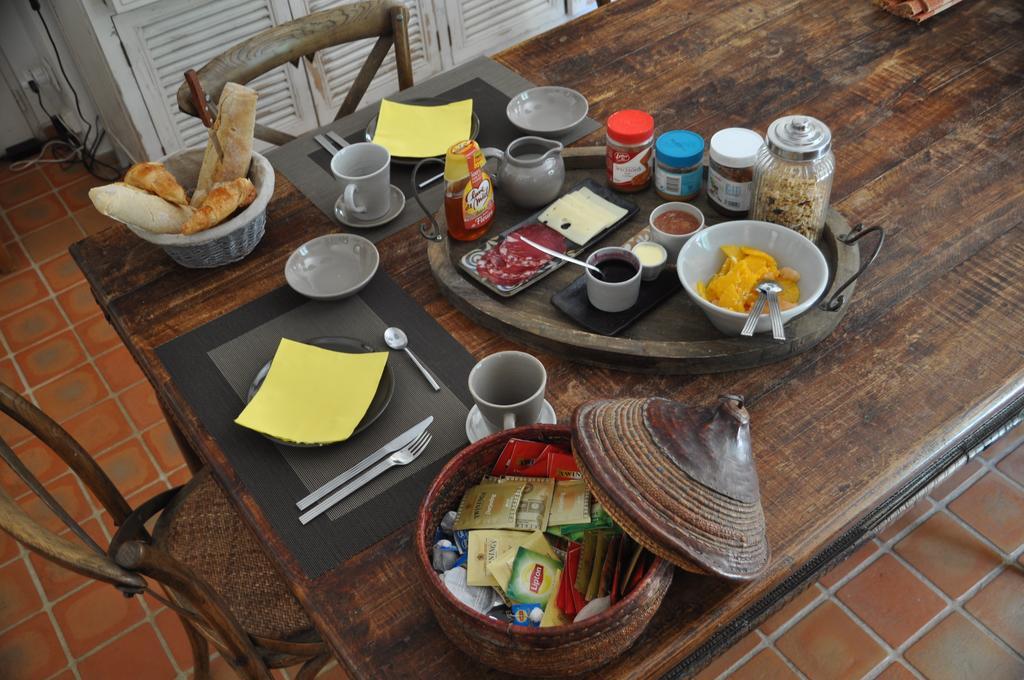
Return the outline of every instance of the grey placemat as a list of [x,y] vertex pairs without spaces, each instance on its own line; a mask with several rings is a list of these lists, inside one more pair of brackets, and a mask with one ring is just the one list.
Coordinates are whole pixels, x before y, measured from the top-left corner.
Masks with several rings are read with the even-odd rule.
[[[272,165],[285,176],[331,220],[335,220],[334,206],[339,194],[337,182],[317,161],[321,148],[314,139],[315,135],[331,130],[350,140],[356,139],[380,108],[376,103],[365,107],[346,117],[328,124],[268,153]],[[504,101],[535,84],[487,57],[480,57],[415,85],[411,88],[387,97],[395,101],[406,101],[418,98],[439,97],[479,79],[505,96]],[[361,235],[376,242],[402,229],[425,216],[410,196],[403,210],[392,222],[377,228],[358,230]],[[559,140],[566,144],[574,142],[602,127],[595,121],[588,118]],[[438,183],[422,191],[423,200],[427,206],[440,206],[444,184]],[[500,119],[481,119],[481,136],[486,135],[489,126],[508,126],[503,104],[500,108]],[[488,143],[503,147],[515,137]],[[424,168],[423,180],[432,176]]]
[[[466,443],[465,425],[468,410],[441,380],[441,391],[435,393],[404,352],[393,352],[388,360],[395,377],[395,391],[389,406],[378,420],[347,442],[316,448],[300,448],[273,444],[308,490],[314,491],[429,415],[435,418],[430,428],[433,438],[427,449],[411,464],[390,470],[338,504],[323,516],[335,521],[393,486],[435,463]],[[373,347],[385,350],[382,339],[386,324],[357,296],[330,304],[310,302],[265,323],[210,351],[209,355],[237,396],[244,401],[255,375],[273,355],[281,338],[303,341],[314,337],[335,336],[351,337]]]
[[[304,527],[297,520],[296,502],[310,490],[276,445],[263,436],[233,423],[244,404],[238,390],[230,384],[210,355],[219,348],[306,305],[344,325],[338,335],[363,336],[364,329],[347,323],[348,317],[338,312],[347,303],[313,303],[284,286],[155,349],[175,386],[219,448],[246,493],[275,534],[275,546],[280,544],[312,579],[412,521],[425,492],[449,457],[462,446],[458,443],[446,451],[435,441],[428,450],[437,453],[437,460],[403,478],[392,477],[393,484],[348,512],[339,523],[322,517]],[[411,347],[461,404],[452,409],[454,422],[473,404],[466,382],[475,360],[436,320],[382,271],[356,297],[386,325],[398,325],[407,333]],[[429,408],[437,418],[442,410],[433,405],[450,403],[446,394],[427,397]],[[397,403],[388,408],[388,415],[400,416]],[[266,345],[269,357],[276,344],[269,340]],[[253,349],[251,363],[259,363]],[[396,368],[403,356],[394,356]],[[246,382],[240,374],[234,384]],[[405,376],[402,384],[413,385]],[[453,433],[455,440],[464,435]]]

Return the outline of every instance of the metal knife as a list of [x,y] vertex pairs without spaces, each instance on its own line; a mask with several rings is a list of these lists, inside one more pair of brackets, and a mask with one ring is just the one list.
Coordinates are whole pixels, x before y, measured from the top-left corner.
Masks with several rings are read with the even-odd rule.
[[333,146],[327,139],[324,135],[315,135],[314,140],[326,151],[333,156],[338,152],[338,149]]
[[434,420],[433,416],[429,416],[392,440],[345,472],[331,480],[321,487],[296,503],[299,510],[305,510],[329,494],[394,452],[409,444],[427,429]]

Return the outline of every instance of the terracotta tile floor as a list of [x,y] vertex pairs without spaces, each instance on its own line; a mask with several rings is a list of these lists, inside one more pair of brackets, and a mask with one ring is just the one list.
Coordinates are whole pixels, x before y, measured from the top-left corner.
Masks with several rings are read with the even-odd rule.
[[[87,203],[86,190],[97,183],[78,166],[66,170],[54,165],[14,174],[0,164],[0,238],[14,262],[14,272],[0,275],[0,380],[22,392],[65,426],[91,453],[133,505],[181,482],[190,476],[147,382],[95,303],[82,275],[67,253],[67,245],[109,226]],[[99,680],[182,678],[191,676],[192,656],[176,615],[152,599],[126,599],[111,587],[94,582],[28,553],[0,530],[0,680],[68,679]],[[110,542],[111,522],[58,459],[6,416],[0,415],[0,434],[101,546]],[[45,525],[59,532],[63,527],[7,468],[0,462],[0,486]],[[222,658],[213,661],[214,677],[233,677]],[[338,676],[336,667],[321,674],[322,678]]]
[[[1024,678],[1024,426],[1020,426],[951,477],[703,671],[699,678],[909,678],[989,680]],[[82,200],[93,181],[80,170],[52,167],[13,175],[0,166],[0,239],[11,252],[16,271],[0,277],[0,379],[29,396],[57,418],[86,446],[133,504],[188,478],[188,472],[145,379],[98,310],[65,246],[106,226]],[[74,678],[89,680],[183,678],[190,674],[191,654],[175,615],[152,600],[126,600],[114,591],[32,556],[0,532],[0,675],[4,680]],[[99,542],[109,541],[111,524],[64,467],[10,420],[0,417],[0,434]],[[5,467],[0,467],[0,484],[46,526],[61,528]],[[231,677],[225,663],[220,658],[212,662],[216,677]],[[339,675],[335,668],[320,677]]]

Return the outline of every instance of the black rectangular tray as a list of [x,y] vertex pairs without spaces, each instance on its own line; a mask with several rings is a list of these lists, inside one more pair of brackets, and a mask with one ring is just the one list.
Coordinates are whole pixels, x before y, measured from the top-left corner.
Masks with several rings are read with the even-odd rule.
[[586,274],[582,275],[565,288],[551,296],[551,303],[563,313],[585,329],[595,333],[607,336],[615,336],[669,297],[682,289],[676,270],[667,266],[655,280],[642,282],[637,303],[632,307],[621,312],[605,312],[598,309],[589,302],[586,290]]
[[[544,206],[525,219],[489,238],[481,246],[466,253],[458,260],[459,267],[475,281],[494,293],[502,297],[511,297],[530,287],[567,263],[562,260],[555,258],[544,264],[532,277],[512,287],[498,286],[478,274],[476,268],[476,264],[486,252],[499,245],[504,238],[522,226],[539,222],[538,217],[548,206]],[[612,232],[619,226],[629,221],[639,210],[637,204],[591,179],[587,178],[572,187],[562,195],[568,194],[585,187],[606,200],[628,211],[624,216],[597,234],[584,245],[566,249],[566,255],[577,257]]]

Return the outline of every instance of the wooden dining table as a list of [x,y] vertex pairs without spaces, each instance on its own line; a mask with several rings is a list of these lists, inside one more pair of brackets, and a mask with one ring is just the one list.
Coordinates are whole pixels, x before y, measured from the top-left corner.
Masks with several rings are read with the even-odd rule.
[[[536,83],[570,86],[587,96],[592,116],[601,121],[620,108],[649,110],[661,130],[689,128],[706,136],[729,125],[764,130],[774,118],[795,112],[815,116],[832,127],[837,166],[831,202],[851,222],[885,226],[887,247],[859,282],[847,315],[832,336],[798,356],[753,369],[694,376],[646,375],[589,367],[534,349],[549,371],[548,397],[563,423],[580,403],[596,397],[660,395],[703,406],[724,392],[745,395],[752,419],[752,437],[772,557],[766,574],[754,582],[737,584],[679,571],[653,622],[631,650],[602,671],[601,677],[678,677],[697,671],[868,538],[940,479],[1021,418],[1024,400],[1024,22],[1021,5],[993,0],[971,0],[920,25],[884,13],[869,0],[829,3],[812,0],[620,0],[498,54],[496,60]],[[411,526],[401,529],[314,579],[307,578],[158,358],[154,349],[283,285],[284,260],[304,240],[343,229],[316,209],[287,179],[278,175],[262,244],[240,264],[209,270],[186,270],[121,227],[110,228],[71,247],[100,305],[149,379],[175,426],[215,476],[270,555],[347,673],[355,677],[483,677],[490,672],[447,642],[416,586]],[[476,358],[520,346],[476,325],[446,302],[427,268],[426,243],[413,225],[380,242],[381,267]],[[579,143],[602,144],[599,131]]]

